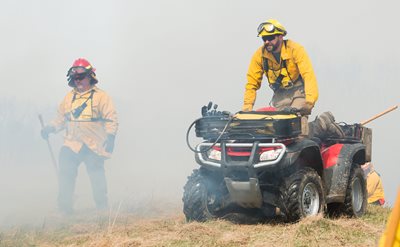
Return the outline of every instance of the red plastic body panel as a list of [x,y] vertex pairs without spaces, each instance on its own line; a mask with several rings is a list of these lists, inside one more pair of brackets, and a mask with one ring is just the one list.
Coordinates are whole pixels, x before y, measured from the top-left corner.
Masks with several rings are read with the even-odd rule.
[[321,153],[324,165],[324,169],[326,169],[333,166],[337,164],[338,158],[339,155],[343,147],[343,144],[335,144],[333,145],[322,149]]

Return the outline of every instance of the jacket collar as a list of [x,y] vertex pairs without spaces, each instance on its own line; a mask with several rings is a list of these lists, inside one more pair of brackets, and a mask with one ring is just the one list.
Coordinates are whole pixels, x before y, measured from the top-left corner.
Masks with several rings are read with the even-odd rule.
[[92,92],[92,90],[96,92],[97,90],[98,92],[98,89],[94,84],[91,88],[86,91],[81,93],[75,88],[72,90],[74,94],[80,95],[84,95]]
[[[289,55],[288,50],[286,44],[287,41],[283,40],[281,50],[281,58],[282,60],[286,60],[289,59]],[[271,52],[267,52],[264,48],[264,44],[261,48],[262,50],[262,56],[268,58],[266,59],[271,60],[277,62],[272,53]]]

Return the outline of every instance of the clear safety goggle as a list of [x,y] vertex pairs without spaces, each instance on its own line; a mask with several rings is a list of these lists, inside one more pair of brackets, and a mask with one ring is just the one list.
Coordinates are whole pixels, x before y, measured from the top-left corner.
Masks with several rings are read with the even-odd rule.
[[273,25],[274,24],[267,22],[263,22],[265,23],[262,23],[258,26],[257,31],[259,35],[264,29],[267,33],[272,33],[276,30],[274,29],[281,30],[277,28]]
[[68,76],[72,76],[70,75],[76,74],[87,73],[91,71],[91,69],[87,69],[87,68],[80,66],[76,66],[78,67],[72,67],[68,70],[67,75]]

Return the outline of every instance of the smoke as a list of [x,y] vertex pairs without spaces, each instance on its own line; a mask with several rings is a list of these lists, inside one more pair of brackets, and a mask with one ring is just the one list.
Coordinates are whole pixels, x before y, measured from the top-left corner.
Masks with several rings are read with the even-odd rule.
[[[311,119],[317,114],[327,110],[332,111],[339,122],[355,123],[366,119],[399,102],[397,76],[399,49],[396,45],[400,37],[395,31],[395,23],[399,23],[395,1],[387,1],[383,4],[367,1],[321,3],[317,1],[255,2],[231,1],[193,1],[175,0],[164,2],[159,0],[145,1],[60,1],[41,0],[32,2],[19,0],[4,0],[0,12],[0,26],[3,31],[0,61],[2,72],[0,76],[1,130],[0,171],[0,224],[10,225],[29,220],[33,222],[56,210],[57,184],[46,143],[40,137],[40,125],[36,114],[41,113],[47,123],[55,116],[57,107],[68,90],[65,74],[75,58],[84,57],[93,63],[99,80],[99,86],[112,96],[118,111],[120,126],[113,157],[105,163],[111,204],[136,207],[144,201],[159,204],[169,201],[179,206],[186,178],[196,166],[193,155],[185,145],[185,133],[190,123],[200,115],[200,108],[211,100],[219,105],[219,109],[235,112],[241,108],[247,69],[252,54],[261,44],[255,30],[259,23],[269,18],[277,18],[288,30],[288,38],[301,43],[306,49],[312,61],[319,84],[320,97]],[[400,116],[398,110],[367,125],[373,129],[373,163],[382,177],[388,203],[394,202],[396,189],[399,185],[396,146],[398,138]],[[84,166],[80,166],[76,189],[76,209],[81,210],[94,208],[89,181]],[[256,108],[267,105],[271,96],[269,88],[263,85],[258,94]],[[62,142],[62,133],[50,138],[56,157]]]

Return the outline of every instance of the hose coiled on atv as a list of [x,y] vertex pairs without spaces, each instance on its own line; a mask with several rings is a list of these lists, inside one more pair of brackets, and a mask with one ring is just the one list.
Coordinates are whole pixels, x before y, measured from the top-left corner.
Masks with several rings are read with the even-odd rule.
[[223,135],[226,131],[230,123],[235,119],[236,119],[235,117],[231,117],[225,125],[222,131],[215,141],[213,143],[211,146],[204,150],[198,151],[191,146],[189,142],[189,134],[191,129],[201,118],[196,119],[189,127],[186,134],[186,143],[190,150],[194,152],[195,153],[204,153],[212,149],[219,141]]

